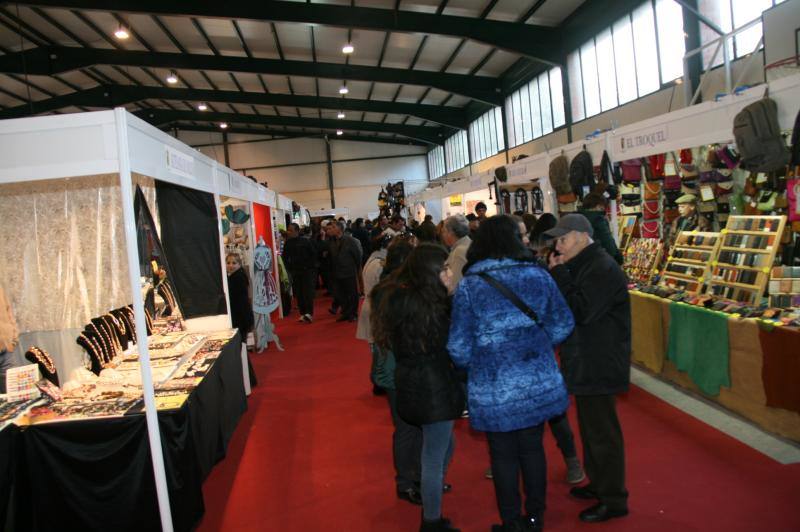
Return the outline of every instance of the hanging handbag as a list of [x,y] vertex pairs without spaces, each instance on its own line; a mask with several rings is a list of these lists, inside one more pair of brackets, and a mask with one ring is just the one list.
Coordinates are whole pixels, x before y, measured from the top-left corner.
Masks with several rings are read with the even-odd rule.
[[657,182],[649,182],[644,184],[644,200],[658,200],[660,196],[661,188],[661,184]]
[[623,181],[631,183],[639,183],[642,179],[642,163],[641,159],[629,159],[631,160],[622,161],[620,165],[622,169],[622,177]]
[[747,196],[754,197],[757,195],[758,189],[756,185],[756,173],[751,173],[746,179],[744,188],[743,193]]
[[703,213],[711,213],[716,212],[717,208],[717,204],[713,201],[702,201],[697,204],[697,208],[698,212]]
[[527,191],[519,187],[514,194],[514,199],[515,211],[521,211],[525,213],[528,212],[528,195]]
[[643,216],[644,220],[656,220],[660,218],[660,205],[657,200],[655,201],[644,201],[643,206]]
[[660,223],[657,221],[646,221],[641,223],[640,227],[641,229],[641,234],[643,238],[659,238],[660,236],[659,227],[660,229]]
[[777,193],[773,191],[764,191],[759,195],[757,207],[758,211],[765,212],[772,212],[775,208],[775,202]]
[[650,171],[650,180],[662,180],[665,176],[665,172],[666,154],[657,154],[649,157],[648,160]]
[[666,175],[664,179],[663,190],[679,190],[681,186],[681,179],[679,175],[675,174],[673,175]]
[[626,215],[632,215],[641,214],[641,204],[631,204],[629,205],[624,203],[620,203],[620,210],[621,214]]

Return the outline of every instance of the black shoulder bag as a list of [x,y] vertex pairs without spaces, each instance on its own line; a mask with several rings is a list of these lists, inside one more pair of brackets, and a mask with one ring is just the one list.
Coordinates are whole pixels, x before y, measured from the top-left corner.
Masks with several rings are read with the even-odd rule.
[[515,293],[503,284],[491,276],[484,272],[476,274],[498,291],[527,316],[537,325],[541,327],[537,313],[520,299]]

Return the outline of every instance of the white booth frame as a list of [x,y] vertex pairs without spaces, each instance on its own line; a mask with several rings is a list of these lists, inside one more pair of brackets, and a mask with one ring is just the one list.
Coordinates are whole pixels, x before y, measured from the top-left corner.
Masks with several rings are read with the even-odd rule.
[[[0,121],[0,184],[70,178],[106,174],[119,174],[130,285],[137,329],[146,330],[143,301],[134,295],[139,293],[139,265],[133,195],[133,173],[158,180],[213,194],[218,212],[221,195],[274,208],[279,207],[277,194],[211,159],[121,108],[111,111],[105,111],[16,119]],[[166,532],[172,532],[173,526],[155,402],[147,336],[143,334],[138,345],[146,419],[162,529]],[[221,224],[218,223],[221,267],[225,272],[225,255]],[[230,328],[230,308],[223,316]],[[227,276],[223,274],[223,285],[227,299]]]

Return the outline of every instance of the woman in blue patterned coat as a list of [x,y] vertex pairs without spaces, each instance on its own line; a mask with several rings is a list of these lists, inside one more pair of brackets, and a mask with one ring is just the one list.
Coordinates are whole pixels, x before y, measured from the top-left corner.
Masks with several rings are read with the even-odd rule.
[[[542,438],[544,422],[564,412],[568,405],[567,392],[552,349],[565,340],[574,328],[573,315],[549,273],[538,265],[523,244],[516,221],[507,216],[495,216],[481,223],[468,254],[468,262],[454,298],[448,349],[454,363],[468,372],[468,404],[471,427],[487,433],[498,509],[504,524],[495,526],[492,530],[540,530],[545,507],[546,467]],[[493,280],[500,283],[533,312],[525,313],[495,286],[488,282]],[[525,493],[525,516],[521,515],[519,485],[520,470],[524,481]]]

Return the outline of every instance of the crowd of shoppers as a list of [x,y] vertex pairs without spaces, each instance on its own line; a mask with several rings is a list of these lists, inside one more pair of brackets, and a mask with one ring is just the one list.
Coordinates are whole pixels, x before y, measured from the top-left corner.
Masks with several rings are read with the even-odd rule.
[[[385,271],[393,243],[395,220],[387,220],[381,232],[388,253],[374,252],[364,269],[368,313],[372,336],[358,335],[372,343],[374,384],[390,389],[389,405],[395,427],[393,442],[398,497],[423,506],[420,530],[458,530],[442,513],[442,495],[451,487],[443,480],[454,453],[453,424],[462,406],[467,406],[470,426],[486,434],[500,524],[492,526],[493,531],[542,530],[546,505],[547,468],[542,440],[545,423],[549,424],[565,462],[571,496],[594,502],[578,515],[583,522],[598,522],[627,515],[622,431],[616,414],[615,395],[628,389],[630,349],[630,311],[626,282],[604,213],[605,204],[599,197],[587,212],[561,217],[485,216],[483,209],[472,216],[455,215],[444,219],[430,239],[431,218],[412,228],[417,237],[403,242],[417,245],[402,265]],[[583,449],[584,474],[566,413],[570,394],[574,398]],[[588,476],[588,484],[577,486]]]
[[[442,495],[451,489],[445,478],[455,450],[454,422],[466,414],[473,429],[487,434],[489,469],[486,476],[493,481],[500,523],[492,526],[492,531],[542,531],[547,497],[547,470],[543,439],[545,424],[549,425],[566,465],[566,477],[572,497],[593,502],[578,515],[583,522],[600,522],[628,514],[623,437],[614,397],[628,388],[630,353],[630,310],[626,278],[619,265],[622,257],[613,240],[605,214],[605,197],[586,197],[585,210],[556,219],[552,214],[486,217],[486,206],[479,202],[473,214],[448,216],[437,226],[430,215],[409,225],[399,216],[324,222],[310,239],[294,223],[288,228],[284,254],[302,321],[312,322],[314,293],[319,279],[334,298],[330,312],[341,314],[337,321],[358,321],[356,336],[369,344],[372,355],[371,378],[374,393],[386,395],[393,426],[392,447],[397,497],[422,507],[421,531],[458,531],[443,514]],[[575,405],[583,450],[583,467],[566,412],[571,395]],[[359,313],[359,294],[365,297]]]

